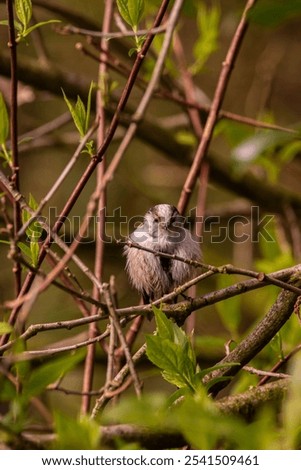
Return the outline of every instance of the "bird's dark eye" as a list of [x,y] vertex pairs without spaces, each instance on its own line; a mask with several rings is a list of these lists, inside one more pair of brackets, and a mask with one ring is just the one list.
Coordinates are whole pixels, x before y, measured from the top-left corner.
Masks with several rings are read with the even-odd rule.
[[158,222],[159,219],[156,217],[154,219],[155,222]]

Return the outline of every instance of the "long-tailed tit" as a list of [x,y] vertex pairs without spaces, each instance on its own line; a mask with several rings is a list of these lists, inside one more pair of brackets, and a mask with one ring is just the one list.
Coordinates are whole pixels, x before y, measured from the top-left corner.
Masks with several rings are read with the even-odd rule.
[[[129,240],[156,252],[162,252],[188,259],[200,261],[201,255],[199,244],[193,237],[190,231],[184,227],[185,218],[181,216],[174,206],[166,204],[159,204],[149,209],[145,215],[143,223],[129,236]],[[124,251],[127,258],[126,267],[131,283],[139,292],[143,297],[144,303],[148,303],[159,298],[165,294],[170,293],[174,288],[183,284],[195,275],[196,269],[192,266],[181,261],[156,255],[152,253],[133,247],[125,246]]]

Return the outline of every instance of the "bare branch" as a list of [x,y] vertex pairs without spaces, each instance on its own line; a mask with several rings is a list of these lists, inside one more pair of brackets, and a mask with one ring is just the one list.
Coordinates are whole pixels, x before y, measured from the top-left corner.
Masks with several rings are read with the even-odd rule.
[[163,25],[155,28],[150,29],[138,30],[135,32],[129,30],[117,32],[105,32],[104,30],[100,31],[91,30],[75,27],[71,25],[65,25],[62,27],[58,27],[57,31],[62,34],[75,34],[93,37],[96,38],[102,38],[107,40],[110,39],[120,39],[129,37],[144,36],[150,33],[155,34],[165,33],[167,26]]
[[133,359],[130,352],[123,333],[121,326],[112,301],[111,295],[108,284],[103,284],[103,292],[108,308],[110,316],[112,319],[113,324],[118,336],[119,340],[124,352],[133,381],[135,389],[136,395],[141,398],[141,383],[137,375],[134,365]]
[[206,154],[213,134],[214,129],[227,87],[234,64],[248,26],[247,17],[248,12],[255,4],[257,0],[248,0],[239,24],[236,30],[229,48],[221,70],[211,106],[200,142],[193,160],[193,163],[184,185],[178,205],[178,209],[180,213],[184,213],[196,182],[202,160]]
[[[219,364],[235,363],[238,365],[234,365],[220,369],[209,374],[204,378],[204,382],[207,383],[214,378],[221,377],[230,377],[234,375],[257,354],[261,351],[266,344],[268,344],[275,335],[290,317],[294,309],[294,305],[298,297],[297,294],[283,290],[279,295],[276,301],[267,314],[237,347],[224,358]],[[219,390],[226,386],[227,381],[223,382],[218,382],[213,386],[211,391],[215,393]]]

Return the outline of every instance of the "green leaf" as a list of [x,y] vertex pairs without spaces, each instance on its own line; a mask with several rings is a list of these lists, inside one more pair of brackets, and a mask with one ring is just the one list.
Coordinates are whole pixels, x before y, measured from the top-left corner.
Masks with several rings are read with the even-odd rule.
[[77,128],[82,138],[85,134],[86,112],[85,107],[80,97],[78,95],[77,100],[75,106],[75,112],[76,120],[74,121]]
[[[64,99],[67,105],[75,125],[81,137],[85,137],[84,136],[87,130],[86,125],[89,120],[89,116],[82,101],[78,95],[75,106],[72,105],[70,101],[65,94],[64,90],[62,88]],[[91,96],[89,96],[91,92],[92,86],[91,84],[89,92],[87,108],[89,108],[90,113],[91,100]]]
[[75,111],[73,106],[71,102],[67,97],[63,89],[62,90],[63,96],[68,108],[72,118],[75,124],[74,115],[75,117]]
[[128,0],[128,10],[133,23],[133,29],[136,30],[141,19],[144,11],[144,0]]
[[127,22],[131,27],[135,31],[137,31],[137,27],[142,17],[144,10],[144,0],[117,0],[117,4],[120,14],[126,23]]
[[81,351],[74,354],[58,358],[47,363],[35,369],[30,375],[28,380],[24,383],[22,391],[22,396],[29,397],[36,396],[43,392],[47,387],[49,385],[56,381],[74,367],[78,362],[82,360],[84,352]]
[[33,193],[29,193],[29,200],[28,204],[31,209],[35,211],[38,209],[38,204],[33,195],[31,194]]
[[31,241],[30,244],[31,262],[34,267],[37,267],[39,254],[39,243],[35,241]]
[[5,102],[2,93],[0,93],[0,145],[4,145],[7,139],[8,139],[9,131],[9,119],[7,110]]
[[184,387],[189,386],[193,391],[194,373],[195,373],[194,366],[187,353],[187,346],[184,350],[180,345],[174,343],[170,340],[167,339],[163,340],[157,336],[148,335],[146,340],[147,344],[147,356],[155,365],[161,369],[163,377],[169,382],[179,387]]
[[17,17],[24,27],[23,29],[26,30],[32,16],[32,5],[31,0],[15,0],[15,8]]
[[[40,239],[43,229],[39,222],[36,219],[32,221],[32,222],[26,230],[26,234],[30,241],[35,242],[36,242]],[[38,208],[38,204],[33,195],[30,192],[29,196],[29,200],[28,204],[30,208],[35,212]],[[31,219],[31,215],[25,208],[22,212],[22,220],[23,224],[25,224]]]
[[165,339],[173,340],[174,338],[174,332],[173,325],[172,323],[160,309],[155,306],[151,306],[154,313],[158,334],[162,340]]
[[85,148],[81,153],[86,153],[90,156],[92,157],[95,153],[95,144],[93,140],[91,140],[86,143]]
[[128,24],[132,26],[132,23],[130,14],[128,8],[128,1],[126,0],[117,0],[117,5],[119,12],[121,16]]
[[5,322],[0,322],[0,334],[7,334],[12,332],[13,330],[12,326],[9,323]]
[[31,250],[29,246],[22,242],[18,242],[17,245],[20,249],[23,254],[27,257],[28,257],[29,260],[31,260]]
[[179,387],[189,387],[191,391],[194,389],[196,366],[196,358],[189,338],[183,330],[172,321],[168,319],[164,313],[159,308],[153,307],[157,328],[156,335],[147,335],[147,356],[154,364],[162,370],[162,374],[165,379]]
[[30,27],[25,30],[22,34],[22,38],[23,38],[29,35],[31,32],[40,27],[46,25],[53,23],[60,23],[61,21],[62,20],[58,20],[52,19],[54,20],[49,20],[37,23]]

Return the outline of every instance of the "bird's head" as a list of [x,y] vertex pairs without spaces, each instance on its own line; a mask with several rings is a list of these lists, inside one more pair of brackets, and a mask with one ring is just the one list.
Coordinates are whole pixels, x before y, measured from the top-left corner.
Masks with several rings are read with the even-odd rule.
[[183,231],[185,221],[184,217],[180,215],[176,207],[168,204],[160,204],[152,207],[148,210],[144,217],[144,227],[154,240],[163,242],[164,239],[167,242],[177,242],[181,241],[181,234],[183,235],[185,231]]

